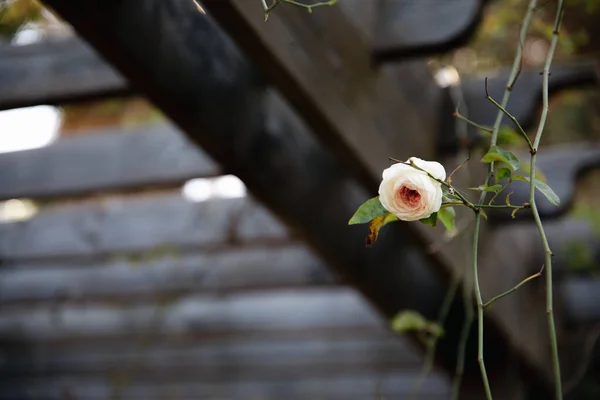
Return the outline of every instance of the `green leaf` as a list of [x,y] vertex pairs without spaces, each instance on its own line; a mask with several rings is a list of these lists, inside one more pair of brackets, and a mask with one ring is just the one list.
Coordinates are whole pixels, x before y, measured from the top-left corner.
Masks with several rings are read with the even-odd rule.
[[437,213],[433,213],[427,218],[421,219],[420,222],[429,225],[433,227],[436,227],[437,223],[438,213],[436,212]]
[[478,186],[478,187],[470,188],[468,189],[482,192],[492,192],[496,193],[500,191],[503,187],[504,186],[497,184],[499,185],[490,185],[492,186],[482,185]]
[[450,232],[454,230],[454,226],[456,213],[453,207],[444,207],[439,210],[438,214],[438,218],[442,223],[445,227]]
[[[538,168],[540,167],[536,167],[536,169],[535,178],[543,182],[547,183],[547,179],[543,172]],[[531,169],[530,168],[530,164],[528,163],[524,163],[526,164],[521,165],[520,170],[522,170],[525,176],[530,176]]]
[[[536,188],[544,195],[549,202],[555,206],[560,206],[560,199],[553,190],[550,186],[538,179],[534,179],[534,184]],[[531,178],[527,176],[518,175],[514,175],[512,180],[520,180],[529,183]]]
[[496,175],[496,180],[499,181],[503,180],[504,179],[510,179],[511,177],[511,170],[508,168],[507,168],[501,167],[503,168],[498,168]]
[[416,332],[429,334],[436,337],[441,337],[444,333],[443,328],[436,323],[431,321],[429,321],[416,311],[412,310],[406,310],[401,312],[400,312],[392,319],[391,326],[394,331],[399,333]]
[[485,163],[498,162],[503,162],[507,164],[512,170],[516,171],[519,167],[519,161],[517,157],[511,152],[503,149],[497,146],[492,146],[488,152],[481,160],[481,161]]
[[368,223],[375,218],[387,214],[388,212],[383,206],[380,201],[378,196],[368,200],[359,207],[348,223],[349,225],[356,224],[361,224]]
[[369,232],[366,239],[366,246],[371,247],[376,241],[378,237],[379,232],[382,227],[391,222],[397,221],[399,219],[395,215],[391,213],[387,213],[386,215],[376,217],[370,222],[369,227]]

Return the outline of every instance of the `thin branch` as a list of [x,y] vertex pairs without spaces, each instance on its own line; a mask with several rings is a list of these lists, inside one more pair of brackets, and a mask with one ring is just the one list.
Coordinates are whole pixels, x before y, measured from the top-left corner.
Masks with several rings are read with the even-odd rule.
[[280,3],[286,3],[298,7],[306,9],[310,13],[312,13],[313,8],[321,7],[326,6],[331,6],[337,3],[340,0],[332,0],[310,4],[305,4],[301,2],[293,0],[274,0],[273,4],[270,6],[267,5],[266,0],[261,0],[263,7],[265,15],[265,21],[267,21],[270,12],[277,7]]
[[512,293],[513,293],[526,283],[536,278],[541,276],[544,268],[544,266],[542,266],[541,270],[537,273],[530,276],[526,278],[509,290],[494,297],[484,304],[483,307],[484,309],[488,307],[493,303],[498,300]]
[[480,212],[476,211],[474,232],[473,235],[473,266],[474,288],[477,305],[478,333],[478,343],[477,360],[480,367],[486,398],[487,400],[491,400],[492,396],[483,356],[483,343],[484,345],[483,336],[483,310],[484,310],[480,286],[478,276],[478,254],[479,232],[481,220]]
[[453,112],[453,116],[461,120],[462,120],[468,124],[486,132],[491,133],[493,132],[493,129],[488,127],[483,126],[472,121],[463,116],[457,111]]
[[517,119],[491,97],[488,92],[488,80],[486,76],[485,81],[485,88],[486,96],[487,100],[493,104],[513,122],[518,129],[520,134],[524,138],[528,145],[530,152],[535,152],[533,145],[524,129],[522,128]]
[[543,102],[540,120],[534,141],[534,150],[531,155],[530,174],[530,202],[535,222],[537,227],[543,244],[545,255],[545,263],[547,267],[546,280],[546,311],[547,315],[552,357],[552,361],[555,389],[555,399],[560,400],[563,398],[560,366],[553,309],[552,265],[552,258],[553,254],[550,248],[539,214],[535,199],[535,188],[534,181],[536,165],[536,156],[542,136],[547,118],[548,110],[548,87],[550,68],[558,40],[560,28],[564,11],[564,0],[558,0],[557,9],[553,31],[553,35],[545,62],[543,73],[542,98]]
[[450,185],[453,175],[465,165],[471,159],[471,155],[469,154],[467,158],[458,165],[449,175],[446,179],[446,180]]

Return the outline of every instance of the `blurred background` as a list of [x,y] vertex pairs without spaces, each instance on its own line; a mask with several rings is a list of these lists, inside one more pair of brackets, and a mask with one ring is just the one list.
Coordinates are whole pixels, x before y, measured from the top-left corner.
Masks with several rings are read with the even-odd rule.
[[[242,180],[225,172],[210,156],[199,149],[144,96],[133,93],[118,73],[67,75],[70,68],[82,69],[99,56],[67,23],[34,0],[2,0],[0,8],[0,246],[0,399],[409,399],[420,377],[427,349],[394,329],[352,285],[336,274],[305,240],[249,194]],[[600,93],[598,89],[600,50],[600,0],[571,0],[568,5],[555,60],[561,79],[553,88],[543,147],[551,148],[541,170],[549,182],[557,182],[567,195],[565,209],[550,218],[549,229],[557,254],[560,308],[567,309],[561,343],[566,351],[564,379],[572,399],[600,399],[600,346],[596,343],[600,334],[599,215],[600,166]],[[472,19],[473,28],[459,41],[406,57],[424,61],[439,90],[450,89],[454,102],[443,109],[442,127],[457,123],[450,117],[456,106],[462,111],[473,93],[483,94],[482,76],[501,75],[512,63],[526,0],[491,0],[481,2],[481,13]],[[540,71],[548,51],[554,17],[554,1],[541,1],[523,49],[523,71]],[[449,399],[454,371],[436,363],[414,398]],[[528,132],[534,133],[539,112],[538,86],[523,84],[531,110],[526,112]],[[448,146],[453,156],[486,137],[480,132],[469,130],[469,140]],[[387,9],[419,14],[412,0],[387,0]],[[503,128],[503,143],[520,151],[514,128],[507,124]],[[539,255],[533,253],[522,268],[539,269]],[[341,0],[333,7],[354,7],[358,0]],[[437,0],[418,0],[425,4],[432,13]],[[536,232],[518,225],[530,239]],[[52,75],[67,77],[52,82]]]

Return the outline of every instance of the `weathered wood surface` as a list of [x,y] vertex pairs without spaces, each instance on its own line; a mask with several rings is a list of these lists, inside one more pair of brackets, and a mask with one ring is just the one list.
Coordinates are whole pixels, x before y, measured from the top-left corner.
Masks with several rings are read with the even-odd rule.
[[451,0],[417,1],[379,0],[377,12],[375,18],[375,39],[373,45],[373,55],[378,61],[396,60],[408,57],[421,56],[448,51],[460,45],[468,40],[474,32],[481,19],[481,14],[484,0]]
[[106,190],[132,189],[148,186],[178,185],[192,178],[207,177],[219,175],[220,169],[205,153],[186,138],[176,127],[168,123],[87,132],[83,135],[65,138],[43,148],[0,155],[0,199],[56,197],[94,193]]
[[24,46],[0,46],[0,110],[44,104],[57,104],[113,96],[120,96],[130,94],[130,89],[124,78],[104,61],[89,45],[77,38],[70,38],[66,40],[51,40]]
[[560,284],[560,292],[562,300],[562,308],[563,306],[570,322],[583,323],[596,322],[600,321],[600,280],[594,277],[586,276],[581,277],[570,277]]
[[[363,293],[388,316],[403,308],[416,309],[429,318],[435,318],[445,286],[426,266],[428,261],[414,241],[426,231],[413,232],[415,225],[397,224],[387,227],[376,249],[364,250],[364,227],[347,227],[347,219],[375,189],[382,169],[390,155],[401,158],[416,155],[430,159],[433,150],[431,133],[437,126],[430,110],[435,107],[438,90],[421,63],[371,70],[369,49],[357,27],[343,18],[336,7],[326,8],[324,13],[312,13],[314,25],[303,25],[305,15],[292,7],[283,8],[265,25],[260,7],[244,12],[249,3],[224,1],[202,2],[212,16],[227,15],[228,26],[245,46],[273,80],[301,111],[303,116],[317,132],[322,142],[332,144],[337,158],[327,153],[276,94],[267,90],[261,74],[246,61],[228,38],[224,37],[211,20],[196,11],[193,3],[180,0],[169,2],[150,0],[141,5],[117,1],[87,2],[85,7],[73,0],[46,0],[129,79],[226,169],[240,177],[254,194],[308,241],[328,263]],[[487,359],[492,365],[508,354],[502,337],[490,337]],[[454,368],[453,351],[460,327],[455,326],[440,349],[450,368]],[[282,53],[274,59],[268,46],[271,40],[281,44]],[[541,344],[516,353],[525,357],[545,346]],[[521,332],[543,343],[544,333]],[[252,28],[253,23],[264,30],[260,41]],[[454,271],[462,271],[463,263],[458,263]],[[288,74],[287,67],[302,74]],[[458,303],[452,312],[461,313]]]
[[406,343],[396,340],[390,335],[387,340],[363,338],[337,338],[290,340],[246,341],[235,340],[205,341],[196,344],[154,343],[149,346],[134,346],[130,343],[90,346],[74,345],[67,349],[52,349],[49,345],[35,350],[19,358],[19,352],[7,352],[0,364],[0,375],[17,377],[29,374],[34,368],[37,376],[59,376],[65,373],[82,375],[105,374],[114,370],[116,366],[135,365],[138,372],[148,379],[154,379],[162,376],[199,377],[204,381],[223,380],[223,370],[228,370],[239,379],[265,378],[275,379],[293,376],[302,377],[315,377],[343,372],[378,370],[386,368],[412,368],[420,366],[421,356]]
[[272,337],[277,334],[293,333],[299,331],[309,332],[314,330],[363,328],[382,329],[385,323],[352,288],[324,289],[306,289],[252,292],[229,295],[184,294],[152,303],[147,301],[119,304],[103,303],[81,304],[77,302],[65,302],[55,305],[49,303],[35,305],[5,305],[0,316],[0,341],[54,341],[119,338],[155,332],[159,335],[179,336],[194,335],[200,337],[240,337],[246,335],[266,335]]
[[0,257],[5,262],[30,259],[80,257],[88,257],[121,253],[178,248],[215,249],[233,245],[256,242],[260,243],[271,242],[276,243],[287,242],[290,235],[269,211],[247,198],[223,200],[219,199],[196,203],[185,200],[179,195],[161,195],[139,199],[121,198],[111,198],[91,204],[56,208],[41,213],[29,220],[15,223],[0,224]]
[[0,274],[0,303],[64,300],[72,299],[85,301],[103,299],[126,299],[134,297],[163,296],[171,294],[197,292],[218,294],[238,290],[260,290],[276,287],[289,287],[332,284],[335,280],[320,260],[298,242],[275,247],[258,245],[248,248],[229,248],[222,251],[164,255],[145,260],[99,261],[82,263],[6,264]]
[[[121,396],[128,399],[162,400],[167,398],[184,399],[200,398],[205,399],[279,399],[302,400],[310,399],[329,400],[361,400],[375,398],[380,394],[387,398],[408,398],[411,385],[417,377],[415,373],[399,375],[399,371],[392,370],[374,374],[370,373],[346,374],[341,376],[305,378],[290,378],[274,380],[238,380],[226,382],[199,382],[198,378],[187,380],[176,380],[158,379],[150,381],[142,379],[122,379],[126,382],[122,384],[117,373],[112,377],[82,378],[74,379],[70,375],[49,379],[39,378],[18,382],[19,386],[0,383],[0,390],[3,394],[2,400],[20,400],[25,399],[64,400],[65,396],[77,399],[104,399]],[[448,398],[448,384],[446,379],[437,373],[425,382],[420,400],[444,400]]]

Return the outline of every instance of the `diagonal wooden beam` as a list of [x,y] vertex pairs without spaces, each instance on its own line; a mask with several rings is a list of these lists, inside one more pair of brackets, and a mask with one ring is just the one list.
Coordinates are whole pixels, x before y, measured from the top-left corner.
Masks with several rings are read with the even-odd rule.
[[[368,176],[366,187],[373,188],[379,181],[381,172],[391,154],[402,160],[414,155],[424,158],[435,158],[436,134],[445,127],[438,125],[442,97],[440,89],[434,85],[424,60],[377,68],[370,65],[370,51],[363,32],[355,26],[343,5],[322,9],[308,16],[293,7],[281,7],[275,11],[266,24],[261,17],[262,10],[251,2],[243,0],[204,0],[205,7],[235,39],[250,58],[266,72],[271,80],[294,105],[329,149],[354,169],[364,168],[360,176]],[[488,310],[490,332],[496,329],[518,355],[522,363],[532,369],[539,378],[545,381],[550,375],[543,300],[526,290],[512,296],[512,304],[525,303],[530,305],[532,311],[516,325],[514,309],[500,305]],[[487,264],[481,266],[480,279],[483,292],[490,297],[515,285],[521,278],[520,253],[511,253],[509,265],[494,258],[486,259]],[[466,261],[464,247],[453,244],[442,249],[437,255],[437,261],[450,275],[463,275]],[[425,244],[442,242],[441,230],[433,230],[423,224],[402,224],[409,235],[420,238]],[[472,167],[472,176],[482,177],[484,166]],[[483,248],[490,234],[487,225],[481,233]],[[323,119],[329,121],[327,125],[319,122]],[[470,182],[464,182],[458,187],[464,187]],[[346,146],[334,145],[340,142]]]
[[[270,39],[253,31],[251,18],[262,22],[260,6],[246,16],[239,8],[252,2],[205,2],[210,10],[226,11],[225,26],[235,31],[232,25],[243,23],[234,35],[239,41],[246,33],[267,58],[264,67],[269,76],[280,74],[281,81],[274,79],[319,136],[319,142],[278,94],[268,89],[262,73],[251,65],[210,19],[198,13],[192,2],[185,0],[139,2],[112,0],[81,2],[77,0],[46,0],[47,4],[54,8],[130,80],[133,88],[144,93],[228,171],[239,175],[255,195],[307,240],[328,263],[364,294],[388,317],[405,308],[417,309],[429,318],[435,318],[445,286],[429,268],[418,239],[425,231],[415,232],[413,224],[393,224],[374,250],[363,249],[364,227],[347,227],[347,221],[358,205],[372,194],[388,156],[405,157],[416,154],[428,159],[432,156],[431,133],[437,125],[417,94],[435,88],[415,76],[428,76],[422,64],[372,71],[361,38],[354,27],[338,14],[332,19],[305,26],[299,19],[290,20],[285,31],[273,31]],[[281,57],[273,58],[267,40],[275,40],[284,45],[292,61],[307,65],[305,57],[316,63],[311,76],[317,81],[303,81],[290,77]],[[487,342],[490,349],[487,360],[493,365],[506,365],[510,347],[501,335],[490,335]],[[439,348],[449,370],[454,366],[452,359],[460,326],[449,326],[445,344]],[[461,305],[456,304],[453,321],[460,321]],[[323,148],[322,143],[334,150],[335,157]],[[398,136],[398,131],[409,131],[409,136]],[[421,140],[409,140],[416,135],[424,135]],[[340,51],[328,53],[328,45]],[[330,35],[329,26],[338,27]],[[327,70],[320,64],[325,58]],[[529,351],[539,351],[539,344]]]

